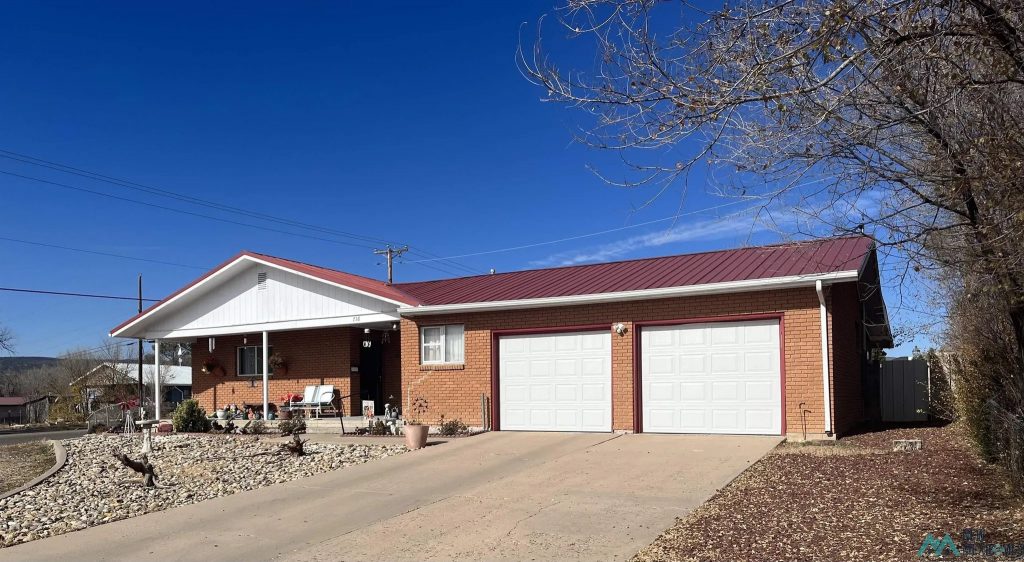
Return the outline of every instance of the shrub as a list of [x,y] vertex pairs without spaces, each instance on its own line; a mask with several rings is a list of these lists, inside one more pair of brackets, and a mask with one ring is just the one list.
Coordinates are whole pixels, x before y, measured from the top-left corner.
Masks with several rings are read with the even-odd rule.
[[264,420],[253,420],[249,425],[248,432],[251,434],[256,435],[267,434],[267,429]]
[[189,399],[184,401],[178,405],[173,414],[172,420],[173,426],[176,432],[193,432],[202,433],[209,432],[211,428],[211,424],[204,409],[200,407],[197,401],[193,399]]
[[304,433],[306,430],[306,425],[304,420],[283,420],[278,423],[278,428],[282,435],[287,435]]
[[440,435],[447,436],[454,436],[468,433],[468,427],[458,418],[449,420],[445,420],[443,414],[440,419],[439,430]]

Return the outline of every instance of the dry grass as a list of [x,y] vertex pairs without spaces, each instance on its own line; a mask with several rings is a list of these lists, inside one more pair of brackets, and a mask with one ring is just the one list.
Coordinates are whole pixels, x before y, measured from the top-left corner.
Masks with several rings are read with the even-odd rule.
[[0,446],[0,494],[18,487],[26,483],[47,470],[54,464],[54,455],[52,446],[48,443],[42,441]]
[[[916,554],[925,533],[951,533],[956,540],[963,528],[984,528],[990,542],[1024,542],[1024,502],[1012,495],[1001,471],[980,461],[955,427],[941,428],[898,429],[858,435],[831,445],[784,445],[748,469],[739,478],[636,555],[635,561],[665,560],[736,561],[786,560],[841,560],[846,561],[921,560]],[[923,452],[890,452],[892,439],[923,438]]]

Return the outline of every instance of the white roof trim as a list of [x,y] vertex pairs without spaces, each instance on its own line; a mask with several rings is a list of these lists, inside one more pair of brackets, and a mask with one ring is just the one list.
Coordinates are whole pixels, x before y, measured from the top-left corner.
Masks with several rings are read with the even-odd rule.
[[800,287],[813,287],[818,280],[825,284],[858,280],[859,274],[858,270],[852,270],[823,274],[781,277],[651,289],[606,293],[501,301],[461,303],[446,305],[425,305],[413,307],[399,307],[398,312],[404,316],[414,316],[430,314],[507,310],[613,302],[755,291]]
[[204,279],[194,284],[175,296],[163,302],[127,324],[109,334],[112,337],[121,337],[124,333],[163,309],[193,292],[219,278],[242,262],[251,262],[270,267],[304,277],[332,286],[347,290],[401,307],[409,304],[354,288],[343,284],[333,282],[248,255],[242,255],[219,269]]
[[273,332],[331,327],[358,326],[363,326],[388,322],[396,322],[401,319],[397,314],[383,313],[298,320],[291,320],[215,327],[209,328],[195,328],[154,331],[147,332],[146,339],[188,339],[200,337],[211,337],[223,335],[255,333],[264,331]]

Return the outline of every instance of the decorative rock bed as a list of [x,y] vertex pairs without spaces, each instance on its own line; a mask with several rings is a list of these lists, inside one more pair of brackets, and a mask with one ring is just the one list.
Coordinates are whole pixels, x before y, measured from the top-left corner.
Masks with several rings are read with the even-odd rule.
[[158,473],[160,488],[144,488],[138,475],[119,463],[112,454],[119,451],[137,460],[141,446],[140,436],[94,435],[62,441],[67,450],[67,465],[51,478],[32,488],[0,501],[0,548],[152,512],[293,480],[406,452],[405,446],[364,444],[339,445],[308,442],[305,446],[306,456],[294,457],[282,453],[278,443],[250,436],[210,436],[192,435],[154,436],[154,452],[148,457]]

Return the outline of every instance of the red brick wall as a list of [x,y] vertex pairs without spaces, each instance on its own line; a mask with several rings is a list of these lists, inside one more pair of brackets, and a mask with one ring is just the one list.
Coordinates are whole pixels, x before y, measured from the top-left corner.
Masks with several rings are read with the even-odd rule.
[[836,433],[842,435],[864,421],[866,415],[863,397],[861,366],[862,341],[861,308],[856,283],[843,283],[830,287],[828,307],[829,311],[831,375],[834,427]]
[[[353,377],[349,370],[352,364],[351,341],[356,331],[351,328],[328,328],[324,329],[276,332],[269,333],[269,340],[272,351],[286,358],[289,368],[286,375],[270,375],[269,401],[280,404],[280,398],[288,392],[302,394],[306,385],[333,384],[341,396],[350,394]],[[236,377],[237,346],[246,345],[262,345],[262,333],[244,335],[216,336],[216,349],[208,354],[208,338],[199,338],[193,345],[193,395],[208,413],[227,404],[262,404],[262,377]],[[211,354],[224,369],[224,375],[202,373],[202,364]],[[358,381],[358,374],[353,378]],[[346,404],[347,413],[350,405]]]
[[[273,403],[281,403],[280,398],[289,392],[302,395],[306,385],[334,384],[339,396],[352,395],[344,404],[345,415],[361,412],[361,401],[359,395],[360,374],[351,372],[351,367],[358,367],[363,337],[363,328],[325,328],[308,330],[273,332],[268,335],[272,351],[285,357],[288,363],[288,372],[283,375],[270,375],[269,400]],[[199,338],[193,345],[193,396],[208,413],[227,404],[262,404],[262,376],[242,377],[236,376],[237,347],[244,345],[262,345],[262,333],[241,335],[217,336],[214,353],[208,353],[208,338]],[[382,345],[385,403],[389,394],[400,395],[400,334],[393,330],[389,335],[389,342]],[[202,364],[211,354],[223,368],[225,375],[202,373]],[[372,331],[373,342],[381,342],[381,331]]]
[[[633,430],[633,322],[783,312],[785,335],[786,398],[786,424],[788,433],[801,433],[805,418],[807,433],[821,433],[823,429],[823,400],[819,308],[817,296],[813,287],[747,293],[524,310],[442,315],[402,319],[401,323],[403,408],[407,405],[410,394],[427,398],[431,410],[427,417],[434,422],[442,413],[448,418],[456,417],[471,425],[481,425],[480,394],[491,395],[491,330],[575,326],[599,324],[625,323],[629,330],[624,337],[612,335],[612,387],[613,429]],[[420,365],[419,326],[461,322],[465,327],[465,364],[441,370]],[[838,374],[846,378],[846,370]]]

